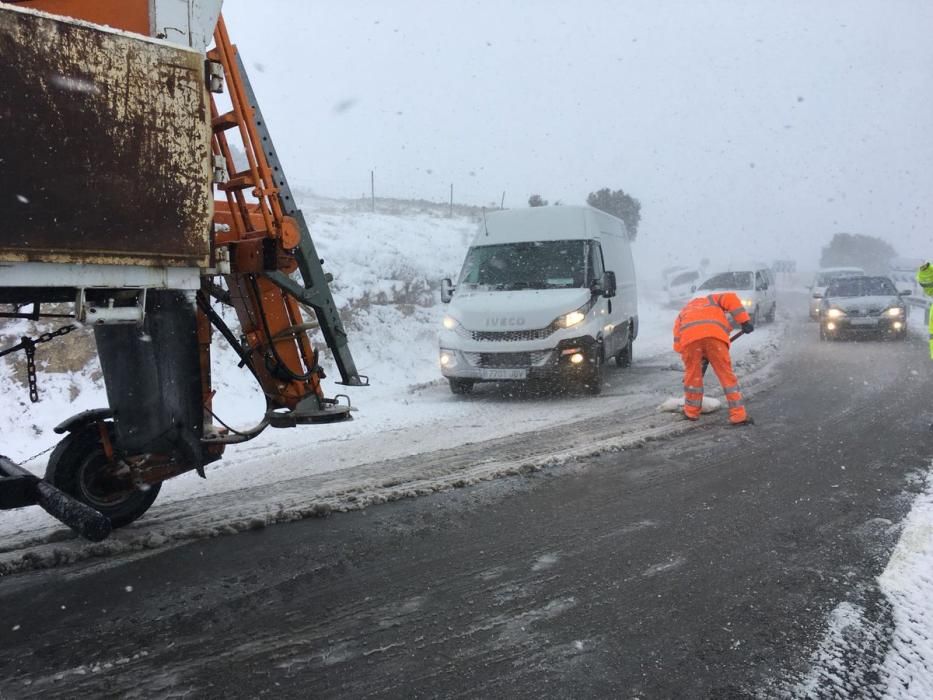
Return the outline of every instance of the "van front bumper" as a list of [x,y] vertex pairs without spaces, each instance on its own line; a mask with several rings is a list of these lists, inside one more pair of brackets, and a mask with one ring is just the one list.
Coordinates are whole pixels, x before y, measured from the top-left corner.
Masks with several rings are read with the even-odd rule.
[[440,359],[442,374],[446,377],[480,382],[487,381],[519,381],[557,379],[576,376],[592,370],[599,344],[591,335],[561,340],[555,348],[525,352],[506,351],[490,352],[477,352],[440,348]]

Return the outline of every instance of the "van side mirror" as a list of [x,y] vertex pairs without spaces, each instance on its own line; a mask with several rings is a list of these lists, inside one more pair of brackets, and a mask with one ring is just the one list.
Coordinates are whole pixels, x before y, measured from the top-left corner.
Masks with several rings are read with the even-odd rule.
[[444,278],[441,282],[440,294],[442,303],[450,303],[456,288],[453,284],[450,278]]
[[693,293],[697,291],[697,287],[694,283],[694,285],[692,285],[690,290],[692,294]]
[[816,292],[811,296],[815,299],[821,299],[823,298],[823,294],[818,292]]
[[911,296],[913,292],[909,289],[903,289],[905,290],[900,290],[898,293],[899,296]]
[[615,296],[617,290],[615,273],[611,271],[604,271],[603,276],[600,293],[606,298],[611,298]]

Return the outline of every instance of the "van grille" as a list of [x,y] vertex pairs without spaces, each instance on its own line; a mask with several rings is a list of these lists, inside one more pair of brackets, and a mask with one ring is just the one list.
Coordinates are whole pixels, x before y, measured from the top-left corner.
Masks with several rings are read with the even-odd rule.
[[558,327],[555,323],[543,329],[526,330],[500,331],[471,331],[472,339],[478,341],[512,342],[542,340],[550,336]]
[[468,352],[464,353],[468,362],[474,367],[485,368],[527,368],[544,364],[551,357],[551,351],[545,351],[510,353],[486,353]]

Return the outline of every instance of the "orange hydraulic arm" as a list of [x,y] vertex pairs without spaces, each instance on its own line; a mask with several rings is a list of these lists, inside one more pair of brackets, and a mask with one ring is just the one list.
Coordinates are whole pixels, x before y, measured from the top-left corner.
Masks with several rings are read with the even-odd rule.
[[[212,102],[213,153],[230,174],[219,187],[226,199],[215,202],[215,249],[229,249],[230,271],[224,278],[229,294],[227,300],[237,311],[250,363],[272,407],[310,415],[321,411],[321,419],[328,420],[333,404],[324,398],[320,383],[322,375],[316,352],[306,332],[309,327],[320,327],[336,355],[345,383],[363,384],[345,347],[345,334],[337,316],[327,283],[301,215],[295,208],[289,216],[282,203],[293,201],[235,47],[231,44],[223,18],[219,19],[214,36],[215,45],[207,57],[222,66],[229,94],[230,110],[220,113],[216,98]],[[246,159],[246,167],[238,172],[228,138],[230,132],[238,134]],[[297,297],[315,309],[316,322],[306,323]],[[289,276],[299,270],[306,284],[300,286]],[[303,403],[299,411],[299,403],[313,395],[318,406]]]
[[[262,274],[269,270],[279,270],[288,274],[298,267],[289,252],[299,245],[297,223],[283,213],[267,157],[259,145],[260,139],[235,56],[236,49],[230,42],[222,17],[215,30],[215,48],[208,53],[208,58],[222,65],[232,107],[229,112],[218,114],[217,100],[212,100],[213,153],[223,158],[229,173],[229,179],[217,187],[226,194],[226,200],[216,202],[215,227],[215,246],[229,248],[231,273],[225,279],[249,352],[254,359],[252,366],[269,400],[277,407],[292,409],[310,393],[323,397],[316,353],[304,329],[304,321],[298,302]],[[249,166],[237,173],[226,132],[232,128],[238,131]],[[247,201],[247,190],[254,201]]]

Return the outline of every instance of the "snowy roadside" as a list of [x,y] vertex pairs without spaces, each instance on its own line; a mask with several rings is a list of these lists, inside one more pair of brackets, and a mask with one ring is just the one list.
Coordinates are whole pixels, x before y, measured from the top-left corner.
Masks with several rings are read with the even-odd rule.
[[[425,211],[394,215],[332,210],[309,217],[319,252],[327,260],[340,261],[334,288],[338,304],[351,310],[350,342],[359,371],[371,377],[371,388],[336,387],[337,372],[328,366],[327,393],[346,393],[359,409],[351,423],[268,431],[250,443],[230,448],[222,461],[206,467],[207,480],[191,472],[166,482],[153,508],[140,522],[118,532],[102,546],[70,541],[62,525],[37,508],[0,512],[0,561],[13,566],[43,566],[108,552],[136,549],[301,517],[316,509],[339,510],[430,491],[578,457],[598,449],[617,449],[677,431],[670,416],[657,414],[657,406],[680,391],[679,359],[670,348],[670,330],[677,310],[661,303],[662,295],[643,279],[640,288],[640,334],[635,346],[635,364],[629,371],[606,367],[604,393],[598,397],[574,395],[530,396],[511,386],[485,385],[471,398],[452,397],[437,368],[437,330],[444,309],[429,286],[443,276],[455,274],[477,223],[466,217],[447,218]],[[3,452],[20,461],[57,441],[50,428],[73,413],[106,404],[94,362],[75,374],[43,373],[39,380],[43,401],[32,406],[17,389],[0,408],[0,429],[5,433]],[[590,425],[611,416],[607,429],[595,434],[568,428],[566,440],[543,455],[527,450],[494,464],[488,457],[458,462],[441,473],[420,461],[407,471],[406,458],[580,424]],[[258,419],[264,402],[247,373],[237,368],[232,353],[219,344],[214,358],[215,410],[223,420],[241,429]],[[748,389],[764,379],[778,351],[785,323],[760,326],[760,330],[733,346],[737,369]],[[0,380],[14,385],[12,363],[0,363]],[[45,455],[24,464],[39,475],[44,471]],[[29,332],[24,322],[15,328],[16,333]]]
[[[248,445],[233,458],[209,467],[207,481],[187,474],[167,482],[154,507],[138,522],[116,532],[104,543],[90,544],[77,539],[38,508],[18,511],[15,519],[0,519],[0,573],[53,566],[94,557],[151,549],[197,539],[424,494],[567,463],[592,455],[643,446],[646,442],[673,437],[695,426],[657,410],[660,403],[681,389],[674,353],[665,350],[655,355],[637,358],[632,370],[607,369],[605,393],[599,397],[563,396],[526,396],[492,386],[467,401],[451,395],[445,385],[437,382],[407,391],[405,411],[392,402],[396,415],[385,417],[391,427],[369,431],[356,424],[335,427],[360,431],[326,438],[312,444],[300,442],[300,431],[284,431],[287,444]],[[750,397],[768,383],[784,330],[783,322],[762,328],[736,351],[736,363]],[[657,308],[645,330],[645,347],[669,345],[669,318],[676,311]]]

